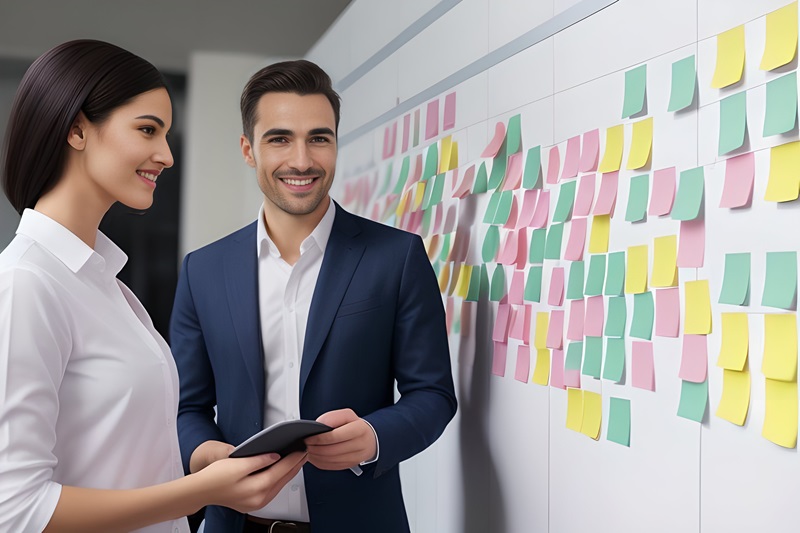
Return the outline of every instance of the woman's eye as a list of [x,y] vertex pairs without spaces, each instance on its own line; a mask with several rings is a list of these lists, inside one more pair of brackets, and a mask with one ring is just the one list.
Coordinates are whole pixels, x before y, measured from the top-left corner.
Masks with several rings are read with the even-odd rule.
[[151,135],[155,133],[155,128],[150,126],[147,126],[140,128],[141,129],[139,130],[148,135]]

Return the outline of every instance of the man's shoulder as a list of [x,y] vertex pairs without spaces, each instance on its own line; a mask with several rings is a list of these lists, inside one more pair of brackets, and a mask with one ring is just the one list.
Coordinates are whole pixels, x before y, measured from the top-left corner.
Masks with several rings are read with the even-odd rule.
[[368,237],[375,238],[382,242],[391,242],[395,243],[402,242],[406,243],[410,240],[414,239],[417,235],[398,228],[351,213],[339,207],[340,212],[343,213],[348,222],[358,227],[363,234]]
[[219,239],[201,247],[189,253],[193,260],[204,258],[223,257],[232,247],[241,246],[252,246],[255,251],[256,244],[255,242],[256,234],[256,220],[246,226],[227,235]]

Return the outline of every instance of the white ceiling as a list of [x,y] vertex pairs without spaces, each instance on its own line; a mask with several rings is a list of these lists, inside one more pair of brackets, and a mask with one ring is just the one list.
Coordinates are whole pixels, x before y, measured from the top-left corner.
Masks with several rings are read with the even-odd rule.
[[0,57],[31,60],[54,45],[72,39],[89,38],[109,41],[144,57],[161,70],[178,73],[186,72],[189,55],[192,51],[227,52],[277,58],[302,57],[336,19],[348,4],[348,0],[0,0]]

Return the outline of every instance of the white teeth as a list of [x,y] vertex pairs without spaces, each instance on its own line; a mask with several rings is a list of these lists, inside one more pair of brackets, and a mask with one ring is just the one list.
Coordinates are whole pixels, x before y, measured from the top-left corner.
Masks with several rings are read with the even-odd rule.
[[137,174],[153,182],[156,182],[158,176],[155,174],[148,173],[143,171],[137,171]]
[[306,179],[302,180],[292,179],[284,179],[285,182],[290,185],[296,186],[300,186],[307,185],[313,182],[313,179]]

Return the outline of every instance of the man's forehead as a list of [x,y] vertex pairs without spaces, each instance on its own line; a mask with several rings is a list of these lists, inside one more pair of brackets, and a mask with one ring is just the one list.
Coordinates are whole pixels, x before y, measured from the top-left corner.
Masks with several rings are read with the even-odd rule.
[[257,124],[265,129],[276,127],[292,129],[291,124],[295,127],[302,126],[302,129],[334,128],[335,118],[333,107],[325,96],[321,94],[300,95],[295,93],[272,92],[264,94],[259,100],[257,110]]

